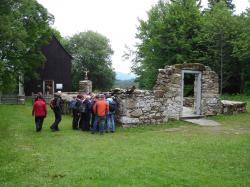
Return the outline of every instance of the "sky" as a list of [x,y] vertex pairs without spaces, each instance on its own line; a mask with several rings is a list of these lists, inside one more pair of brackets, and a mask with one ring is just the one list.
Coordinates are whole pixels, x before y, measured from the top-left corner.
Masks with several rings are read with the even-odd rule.
[[[111,47],[114,52],[112,59],[113,68],[117,72],[130,73],[131,62],[123,60],[122,56],[125,50],[125,44],[131,48],[136,44],[135,35],[137,31],[137,26],[139,25],[138,18],[145,20],[147,19],[147,11],[159,1],[157,0],[36,0],[48,10],[48,12],[54,15],[55,19],[53,27],[59,31],[63,37],[72,36],[80,32],[84,32],[90,30],[102,34],[110,40]],[[235,0],[233,1],[236,6],[236,13],[240,13],[250,6],[249,0]],[[208,0],[202,0],[202,5],[206,6]]]

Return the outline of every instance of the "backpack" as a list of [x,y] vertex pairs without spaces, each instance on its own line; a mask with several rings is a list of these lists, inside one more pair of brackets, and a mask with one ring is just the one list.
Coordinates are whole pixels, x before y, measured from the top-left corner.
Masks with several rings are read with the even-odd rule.
[[96,102],[97,101],[93,99],[90,103],[90,108],[91,112],[94,112],[94,106]]
[[109,111],[111,112],[115,112],[117,108],[116,102],[114,101],[110,102],[109,103]]
[[76,100],[72,100],[71,102],[70,100],[69,107],[71,109],[77,109],[76,103],[78,102]]
[[56,101],[55,98],[53,99],[51,99],[49,104],[51,109],[55,109],[56,105]]
[[87,105],[86,107],[87,103],[86,102],[82,102],[81,104],[80,102],[79,111],[79,112],[84,113],[86,112]]

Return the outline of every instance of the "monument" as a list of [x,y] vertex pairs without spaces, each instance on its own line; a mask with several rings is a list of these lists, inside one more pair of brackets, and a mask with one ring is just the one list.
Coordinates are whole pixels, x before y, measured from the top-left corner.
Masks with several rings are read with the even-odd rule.
[[88,80],[88,75],[87,75],[89,71],[87,69],[83,72],[85,72],[85,80],[81,81],[79,81],[79,92],[84,93],[91,93],[92,91],[92,81]]
[[23,75],[19,75],[19,82],[18,86],[19,90],[19,93],[17,97],[18,104],[25,104],[25,96],[23,82],[24,84],[24,79]]

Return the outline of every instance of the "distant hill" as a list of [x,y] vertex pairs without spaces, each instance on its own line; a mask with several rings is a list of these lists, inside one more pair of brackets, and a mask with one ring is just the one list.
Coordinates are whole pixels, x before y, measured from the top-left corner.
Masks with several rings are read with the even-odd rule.
[[114,85],[113,88],[124,88],[122,89],[131,88],[133,86],[134,86],[138,87],[138,83],[136,83],[135,84],[134,79],[129,79],[131,80],[116,80]]
[[137,78],[136,77],[136,75],[132,73],[126,73],[120,72],[116,72],[116,80],[129,80]]

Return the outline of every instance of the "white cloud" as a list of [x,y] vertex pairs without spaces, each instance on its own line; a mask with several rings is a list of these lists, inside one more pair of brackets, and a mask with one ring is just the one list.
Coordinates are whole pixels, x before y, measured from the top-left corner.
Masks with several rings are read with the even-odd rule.
[[[104,0],[106,1],[98,0],[38,0],[38,2],[48,9],[48,11],[55,16],[55,22],[54,27],[61,32],[62,36],[71,36],[79,32],[90,30],[95,31],[105,36],[110,39],[112,48],[115,52],[113,58],[113,66],[116,71],[125,72],[130,72],[131,62],[122,62],[122,57],[125,44],[129,46],[134,45],[135,41],[136,26],[138,25],[138,18],[145,19],[148,11],[152,6],[158,2],[158,0]],[[248,4],[248,0],[235,1],[237,12],[240,12],[244,10]],[[203,0],[203,4],[207,3]]]

